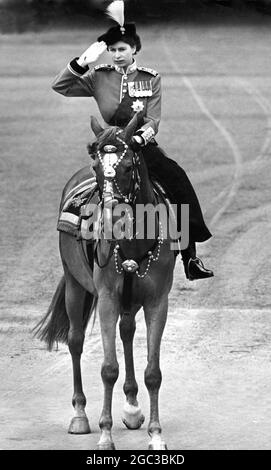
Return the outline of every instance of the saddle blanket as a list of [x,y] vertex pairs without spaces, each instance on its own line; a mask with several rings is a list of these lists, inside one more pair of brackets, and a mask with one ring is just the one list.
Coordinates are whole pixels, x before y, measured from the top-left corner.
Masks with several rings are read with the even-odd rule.
[[[87,221],[90,217],[86,208],[90,202],[97,207],[98,215],[96,218],[98,226],[99,225],[102,212],[97,182],[95,177],[91,177],[81,182],[69,191],[65,196],[61,204],[60,212],[57,224],[57,230],[60,231],[65,232],[75,237],[79,240],[83,239],[88,240],[86,234],[95,229],[94,227],[90,227],[86,230],[87,225],[88,227]],[[175,214],[170,201],[167,197],[166,193],[161,185],[157,182],[153,180],[153,188],[158,198],[164,202],[168,208],[170,220],[176,220]]]
[[82,220],[86,218],[84,214],[84,208],[90,201],[98,205],[100,201],[98,194],[98,187],[95,176],[85,180],[73,188],[66,194],[64,199],[61,204],[61,207],[56,230],[68,233],[80,239],[81,238],[81,228]]

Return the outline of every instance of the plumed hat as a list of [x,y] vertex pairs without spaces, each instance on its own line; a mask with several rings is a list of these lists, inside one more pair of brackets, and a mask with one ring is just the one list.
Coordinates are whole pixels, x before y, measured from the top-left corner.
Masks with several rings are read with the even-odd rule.
[[141,47],[140,39],[136,32],[136,25],[133,23],[125,23],[122,27],[118,25],[112,27],[104,34],[98,37],[98,41],[103,41],[109,46],[114,44],[119,41],[129,42],[127,43],[133,42],[136,47],[136,50],[139,51]]
[[108,7],[106,11],[107,15],[118,24],[110,28],[107,32],[102,35],[98,37],[98,41],[103,41],[109,46],[114,44],[119,41],[127,42],[136,46],[136,50],[139,51],[141,48],[141,44],[139,36],[137,35],[135,23],[130,22],[125,24],[124,17],[124,2],[121,0],[114,0]]

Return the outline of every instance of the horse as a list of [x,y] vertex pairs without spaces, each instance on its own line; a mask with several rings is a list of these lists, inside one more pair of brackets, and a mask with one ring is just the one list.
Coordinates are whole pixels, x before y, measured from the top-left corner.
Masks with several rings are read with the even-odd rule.
[[[136,327],[135,317],[138,311],[143,307],[147,337],[147,366],[145,370],[144,377],[150,400],[150,417],[147,430],[150,437],[149,449],[156,450],[167,449],[162,433],[159,417],[159,391],[162,379],[160,367],[160,345],[167,318],[169,293],[171,289],[176,258],[176,253],[171,249],[169,236],[165,236],[160,222],[155,218],[155,236],[151,239],[132,236],[118,239],[101,237],[95,244],[95,259],[91,262],[87,260],[82,245],[75,237],[63,232],[59,233],[59,245],[64,274],[57,288],[47,312],[36,328],[36,333],[51,349],[56,341],[67,343],[72,358],[74,391],[72,399],[75,414],[71,421],[68,432],[74,434],[84,434],[90,432],[89,422],[85,412],[86,399],[82,386],[80,362],[87,324],[92,314],[98,311],[100,323],[104,355],[101,372],[104,389],[103,407],[99,423],[101,434],[97,445],[99,450],[111,450],[116,448],[112,436],[112,398],[114,385],[118,378],[119,368],[116,352],[116,331],[118,320],[120,335],[123,345],[125,361],[125,382],[123,388],[126,398],[122,419],[128,429],[139,429],[145,420],[137,399],[138,387],[135,376],[133,352],[133,343]],[[112,207],[116,208],[122,203],[131,205],[133,211],[138,204],[157,206],[158,200],[141,151],[133,150],[132,139],[138,124],[136,114],[125,128],[113,127],[103,128],[95,117],[91,117],[91,127],[97,139],[92,147],[93,168],[95,172],[102,205],[103,222],[108,224],[110,217],[112,223]],[[66,187],[66,191],[72,187],[71,181]]]

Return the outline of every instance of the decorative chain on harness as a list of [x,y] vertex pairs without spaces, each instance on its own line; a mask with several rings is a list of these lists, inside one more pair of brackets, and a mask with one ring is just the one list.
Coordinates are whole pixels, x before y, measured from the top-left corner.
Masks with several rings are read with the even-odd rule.
[[[126,155],[128,148],[126,142],[119,137],[116,137],[118,141],[123,144],[124,150],[118,158],[116,153],[117,149],[114,145],[106,145],[104,148],[105,154],[103,157],[99,149],[97,154],[102,167],[105,179],[104,182],[103,193],[102,197],[103,197],[105,203],[107,202],[109,197],[113,198],[114,194],[113,187],[113,183],[116,188],[119,195],[123,198],[125,203],[128,203],[130,200],[130,195],[127,196],[122,193],[117,182],[116,177],[116,169],[122,161]],[[122,131],[117,131],[118,136]]]
[[[123,261],[121,267],[119,265],[118,258],[120,255],[123,260],[121,249],[119,244],[117,244],[114,250],[114,254],[115,268],[117,273],[122,275],[123,271],[130,273],[135,273],[138,278],[142,279],[146,277],[150,268],[152,262],[155,262],[159,260],[161,246],[164,242],[163,233],[163,228],[161,223],[159,220],[159,235],[156,239],[153,248],[147,252],[147,253],[144,257],[137,261],[131,260],[127,260]],[[143,273],[139,273],[139,263],[143,261],[146,257],[148,260],[146,268]],[[157,248],[156,256],[153,254]]]

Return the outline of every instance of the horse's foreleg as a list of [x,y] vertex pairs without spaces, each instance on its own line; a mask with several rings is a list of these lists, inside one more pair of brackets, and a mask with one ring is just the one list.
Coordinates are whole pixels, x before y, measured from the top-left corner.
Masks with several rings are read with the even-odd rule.
[[123,388],[126,398],[126,402],[124,407],[122,420],[128,429],[137,429],[141,427],[145,419],[139,406],[137,400],[138,386],[135,377],[133,353],[133,341],[136,328],[135,319],[132,314],[128,315],[124,315],[120,322],[120,335],[123,343],[125,362],[125,382]]
[[83,319],[84,304],[86,292],[82,286],[75,280],[71,274],[65,269],[66,288],[65,295],[66,308],[70,323],[70,326],[68,336],[68,345],[72,357],[74,394],[73,393],[72,403],[75,411],[75,415],[71,421],[68,432],[74,434],[82,434],[91,433],[88,420],[85,412],[86,398],[83,392],[81,373],[81,367],[80,363],[84,340]]
[[112,398],[114,385],[118,377],[119,371],[119,366],[117,360],[115,339],[116,341],[116,325],[118,318],[118,312],[114,311],[113,304],[108,298],[104,301],[99,301],[99,312],[104,354],[104,361],[101,370],[101,375],[104,387],[104,397],[103,408],[99,423],[101,431],[101,436],[98,445],[99,450],[114,450],[115,448],[112,438],[111,431],[113,423],[112,416]]
[[149,450],[162,450],[166,449],[166,445],[162,439],[161,431],[162,431],[159,419],[159,408],[158,404],[159,392],[162,380],[162,376],[160,368],[160,347],[167,316],[167,299],[166,299],[154,307],[146,307],[144,310],[147,329],[147,336],[148,356],[147,367],[145,371],[145,383],[149,393],[150,401],[150,419],[148,427],[148,432],[151,438],[149,446]]

